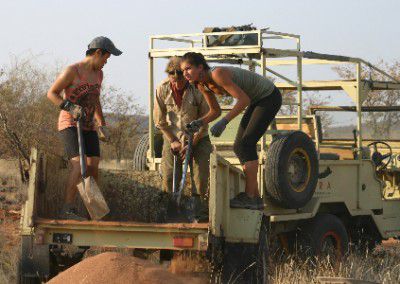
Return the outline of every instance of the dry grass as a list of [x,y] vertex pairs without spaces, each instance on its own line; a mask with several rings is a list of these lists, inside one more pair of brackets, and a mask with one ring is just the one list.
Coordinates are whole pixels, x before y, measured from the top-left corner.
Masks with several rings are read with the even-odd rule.
[[352,252],[342,262],[338,263],[333,262],[329,257],[322,259],[311,259],[301,260],[293,256],[282,256],[276,257],[271,261],[270,282],[276,284],[318,283],[318,277],[338,277],[351,278],[379,283],[400,283],[400,247],[396,246],[380,246],[372,252],[367,252],[362,255]]
[[17,183],[9,182],[11,178],[3,178],[0,187],[0,284],[7,283],[17,283],[17,277],[20,249],[20,244],[19,225],[21,204],[25,198],[26,192],[25,188],[22,185],[16,186]]
[[0,223],[0,283],[17,283],[17,275],[19,259],[19,246],[18,237],[15,237],[10,227],[14,227],[14,225],[9,223]]

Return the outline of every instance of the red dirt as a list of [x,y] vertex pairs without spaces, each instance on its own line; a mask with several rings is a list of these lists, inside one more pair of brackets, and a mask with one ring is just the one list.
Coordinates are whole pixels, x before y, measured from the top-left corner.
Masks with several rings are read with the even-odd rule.
[[0,237],[5,242],[2,245],[4,250],[8,248],[12,249],[19,245],[19,228],[20,212],[13,210],[8,210],[0,209]]
[[86,259],[68,269],[49,281],[48,284],[61,284],[70,283],[89,284],[94,283],[98,284],[127,283],[142,283],[147,284],[168,283],[172,284],[187,283],[196,284],[207,283],[206,279],[203,278],[174,275],[165,268],[153,264],[146,260],[130,256],[126,256],[113,252],[106,252]]
[[387,240],[382,241],[382,246],[387,248],[390,247],[399,247],[400,245],[400,241],[392,238]]

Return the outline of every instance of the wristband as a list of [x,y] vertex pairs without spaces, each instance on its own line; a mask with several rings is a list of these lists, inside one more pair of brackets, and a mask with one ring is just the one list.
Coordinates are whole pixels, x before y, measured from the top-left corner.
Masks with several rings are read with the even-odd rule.
[[67,100],[62,100],[64,101],[60,104],[59,108],[60,106],[60,109],[67,111],[71,111],[70,110],[73,105],[74,104],[70,101],[66,99]]

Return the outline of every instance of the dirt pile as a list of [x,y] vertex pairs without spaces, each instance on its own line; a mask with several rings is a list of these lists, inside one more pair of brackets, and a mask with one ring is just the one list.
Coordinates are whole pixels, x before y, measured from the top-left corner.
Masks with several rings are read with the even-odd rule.
[[[129,221],[157,223],[168,222],[167,217],[167,213],[174,205],[171,195],[161,191],[161,178],[159,172],[155,171],[109,170],[102,169],[99,173],[99,186],[110,209],[110,213],[102,220],[109,221]],[[40,189],[37,193],[37,215],[43,218],[55,219],[59,215],[59,211],[63,204],[65,187],[69,170],[68,165],[61,157],[49,155],[39,167],[41,170],[38,176],[38,182]],[[88,217],[85,207],[80,197],[77,197],[75,205],[79,215]],[[189,178],[187,188],[190,188]]]
[[161,179],[159,173],[154,171],[140,172],[119,172],[101,171],[100,181],[99,185],[110,208],[110,214],[103,219],[108,220],[148,222],[164,222],[167,215],[167,211],[171,200],[171,195],[161,191]]
[[[129,221],[157,223],[171,222],[175,206],[171,193],[166,193],[161,190],[161,178],[159,173],[155,171],[120,171],[116,172],[108,171],[100,171],[100,182],[99,186],[102,191],[106,201],[110,209],[110,213],[102,220],[115,221]],[[182,196],[181,202],[184,207],[188,201],[188,196]],[[190,188],[190,178],[185,189]]]
[[89,284],[94,283],[98,284],[127,283],[147,283],[151,284],[164,283],[172,283],[176,284],[189,282],[192,284],[208,283],[205,279],[200,278],[175,275],[170,272],[165,268],[152,264],[148,261],[130,256],[126,256],[113,252],[107,252],[86,259],[63,272],[48,282],[50,284],[59,284],[70,283]]

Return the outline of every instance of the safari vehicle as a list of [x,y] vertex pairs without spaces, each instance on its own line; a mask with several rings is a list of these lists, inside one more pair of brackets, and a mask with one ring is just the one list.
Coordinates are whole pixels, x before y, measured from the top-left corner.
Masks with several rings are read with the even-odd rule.
[[[234,277],[244,276],[256,283],[267,282],[268,249],[270,245],[276,243],[290,251],[296,248],[296,236],[302,233],[302,242],[315,255],[327,250],[338,256],[343,255],[350,243],[362,243],[372,247],[381,240],[400,236],[399,148],[400,142],[387,139],[367,140],[363,139],[362,113],[366,111],[399,111],[399,106],[373,107],[362,105],[369,91],[381,90],[400,90],[400,83],[363,59],[301,51],[300,36],[262,29],[244,31],[186,34],[160,35],[150,37],[149,66],[149,135],[141,142],[134,158],[138,166],[153,171],[157,170],[161,162],[159,145],[153,124],[152,112],[154,96],[156,59],[182,55],[189,51],[201,52],[211,63],[234,64],[262,74],[277,77],[276,85],[283,93],[296,92],[296,102],[284,100],[284,104],[290,104],[298,110],[295,115],[278,116],[259,144],[259,186],[265,205],[264,211],[229,208],[229,199],[244,190],[244,177],[238,161],[232,150],[234,136],[240,117],[231,122],[222,136],[212,140],[215,149],[210,158],[209,219],[207,223],[145,223],[118,221],[85,221],[55,220],[49,213],[61,197],[54,194],[56,188],[63,187],[65,173],[60,158],[49,157],[33,151],[27,202],[23,209],[22,222],[22,252],[21,279],[28,282],[32,277],[49,278],[55,272],[50,269],[56,260],[60,261],[62,246],[71,245],[84,249],[91,246],[146,249],[164,252],[187,251],[204,251],[213,265],[212,281],[225,283]],[[324,137],[319,111],[351,111],[357,114],[355,139],[336,139]],[[355,67],[356,78],[352,80],[318,81],[302,81],[302,71],[305,66],[329,66],[335,64],[349,64]],[[336,95],[348,95],[354,103],[349,106],[321,106],[312,108],[309,114],[303,112],[303,95],[304,91],[337,91]],[[388,78],[386,82],[367,80],[361,77],[362,67],[371,68]],[[284,74],[271,69],[275,66],[291,66],[295,67],[295,72]],[[287,49],[273,47],[274,43],[283,40],[295,46]]]

